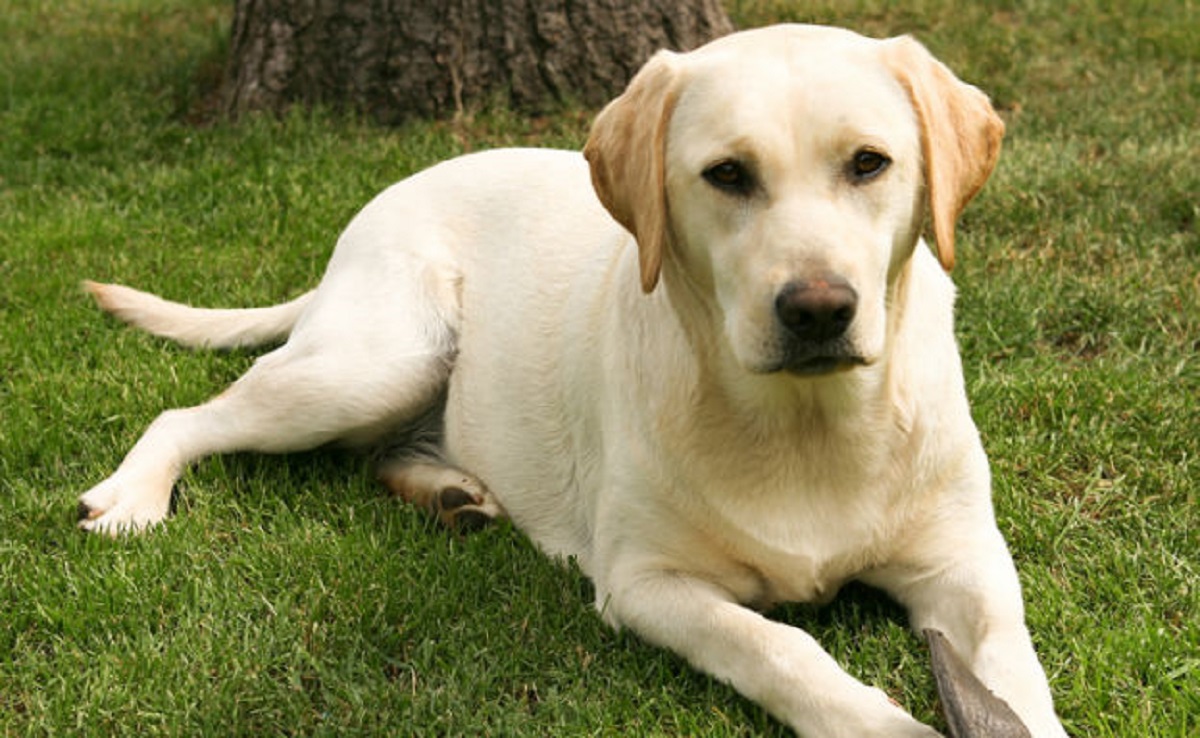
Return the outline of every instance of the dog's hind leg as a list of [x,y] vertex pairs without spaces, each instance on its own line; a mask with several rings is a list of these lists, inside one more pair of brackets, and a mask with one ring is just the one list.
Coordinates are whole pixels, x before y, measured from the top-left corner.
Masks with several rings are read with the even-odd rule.
[[307,450],[332,442],[367,443],[422,416],[443,394],[454,353],[454,325],[427,291],[408,292],[389,283],[386,294],[364,286],[351,295],[336,287],[313,301],[317,312],[301,321],[288,343],[259,359],[250,370],[224,392],[203,405],[164,412],[150,426],[113,475],[80,497],[80,528],[112,534],[143,529],[167,516],[173,486],[188,464],[212,454],[245,451],[279,453]]
[[325,355],[298,356],[286,346],[261,358],[247,373],[222,394],[200,406],[163,412],[150,426],[113,475],[80,498],[80,526],[86,530],[110,533],[141,529],[158,522],[167,516],[172,488],[187,464],[209,455],[239,451],[282,453],[306,450],[336,441],[367,442],[419,414],[438,397],[446,371],[441,357],[415,357],[401,365],[383,359],[348,367],[343,357]]

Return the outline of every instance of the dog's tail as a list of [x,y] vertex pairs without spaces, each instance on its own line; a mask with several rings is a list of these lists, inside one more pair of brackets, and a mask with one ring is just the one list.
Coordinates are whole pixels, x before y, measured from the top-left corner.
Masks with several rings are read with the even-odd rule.
[[165,300],[154,295],[124,286],[86,281],[82,284],[102,309],[123,321],[153,334],[173,340],[188,347],[223,349],[257,346],[285,340],[315,293],[311,291],[289,302],[269,307],[242,309],[220,309],[198,308]]

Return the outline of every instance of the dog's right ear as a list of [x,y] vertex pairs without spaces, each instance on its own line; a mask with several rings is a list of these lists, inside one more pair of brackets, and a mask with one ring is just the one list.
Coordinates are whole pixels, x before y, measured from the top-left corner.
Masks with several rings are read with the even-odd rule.
[[644,292],[650,293],[657,284],[664,254],[671,238],[665,182],[665,138],[678,90],[677,54],[660,50],[634,77],[625,92],[605,107],[595,120],[583,152],[590,165],[593,186],[602,204],[619,223],[634,235],[638,245],[641,285]]

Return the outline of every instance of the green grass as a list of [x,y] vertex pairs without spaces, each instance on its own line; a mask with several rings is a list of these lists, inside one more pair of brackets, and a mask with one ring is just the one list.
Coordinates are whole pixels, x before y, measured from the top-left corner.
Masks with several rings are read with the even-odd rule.
[[[339,228],[375,191],[413,171],[466,150],[513,143],[578,146],[589,115],[571,112],[532,121],[502,113],[391,130],[320,112],[205,126],[190,125],[225,54],[229,4],[223,0],[8,0],[0,24],[0,734],[784,735],[783,729],[731,690],[687,669],[675,658],[601,626],[580,573],[544,560],[517,532],[504,525],[464,540],[447,535],[376,489],[366,459],[333,451],[281,458],[237,456],[202,462],[180,483],[179,516],[147,536],[117,541],[83,536],[72,527],[76,495],[108,474],[159,409],[201,402],[246,369],[252,355],[189,353],[120,327],[94,311],[77,287],[83,277],[120,280],[205,304],[265,304],[300,292],[317,279]],[[993,460],[997,508],[1026,586],[1029,619],[1068,727],[1075,736],[1186,737],[1200,734],[1200,241],[1197,233],[1200,21],[1191,2],[934,2],[730,0],[742,25],[799,19],[836,23],[878,35],[912,32],[965,77],[991,92],[1010,125],[999,172],[961,223],[959,331],[975,414]],[[855,674],[882,687],[924,719],[937,720],[926,657],[895,606],[856,587],[825,609],[785,608],[775,615],[809,629]]]

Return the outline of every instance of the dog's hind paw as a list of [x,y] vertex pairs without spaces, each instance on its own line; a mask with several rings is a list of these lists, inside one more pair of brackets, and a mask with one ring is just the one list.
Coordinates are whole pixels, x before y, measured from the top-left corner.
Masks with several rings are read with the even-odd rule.
[[433,506],[440,521],[448,527],[466,532],[474,531],[484,527],[496,517],[486,508],[489,496],[485,490],[481,493],[472,493],[461,487],[451,486],[437,491],[433,497]]
[[164,493],[153,485],[136,484],[115,475],[82,494],[78,501],[77,511],[78,527],[85,531],[115,536],[122,534],[140,532],[166,519],[170,509],[170,487]]
[[400,460],[386,463],[379,469],[378,478],[393,494],[432,513],[447,528],[463,532],[471,532],[484,527],[495,519],[504,515],[504,511],[484,484],[472,475],[455,468],[428,461]]

